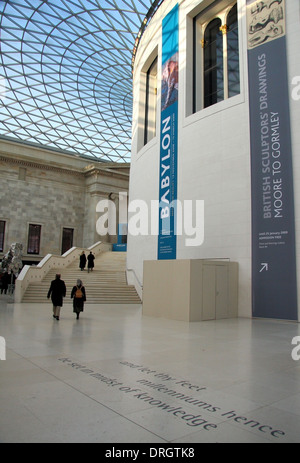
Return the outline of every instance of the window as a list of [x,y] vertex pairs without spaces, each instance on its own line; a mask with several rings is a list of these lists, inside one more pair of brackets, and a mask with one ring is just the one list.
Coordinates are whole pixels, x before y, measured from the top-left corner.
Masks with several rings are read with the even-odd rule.
[[235,5],[230,11],[227,18],[227,25],[228,29],[227,34],[227,51],[228,73],[228,96],[229,98],[236,95],[240,93],[240,86],[239,63],[239,52],[238,29],[238,24],[237,5]]
[[30,254],[39,254],[40,252],[40,247],[41,229],[41,225],[31,224],[29,224],[28,241],[27,253]]
[[145,113],[145,118],[144,141],[144,145],[145,145],[156,136],[156,117],[157,95],[157,63],[158,61],[156,57],[147,71],[146,82],[146,90]]
[[215,2],[213,8],[206,9],[194,19],[194,70],[193,101],[193,112],[196,112],[240,93],[239,50],[237,4],[224,6],[224,1],[222,9],[218,9],[219,2]]
[[74,230],[70,228],[63,228],[62,239],[62,246],[61,253],[63,254],[73,247],[73,238]]
[[206,28],[204,36],[204,107],[210,106],[224,99],[223,74],[223,40],[221,27],[222,25],[220,19],[215,19],[210,22]]
[[6,222],[1,220],[0,221],[0,251],[3,252],[4,248],[4,242],[5,232],[5,228]]

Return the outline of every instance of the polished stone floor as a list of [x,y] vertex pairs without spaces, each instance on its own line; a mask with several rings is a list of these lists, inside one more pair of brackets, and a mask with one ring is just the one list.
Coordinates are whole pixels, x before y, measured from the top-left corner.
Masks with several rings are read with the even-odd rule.
[[14,304],[10,296],[0,295],[0,336],[6,340],[6,360],[0,360],[0,442],[94,442],[117,443],[192,443],[226,442],[273,443],[300,442],[300,362],[292,359],[292,339],[300,334],[300,324],[266,320],[238,319],[191,323],[143,317],[141,306],[111,305],[88,305],[78,322],[69,304],[63,307],[60,321],[53,320],[51,304],[38,305]]

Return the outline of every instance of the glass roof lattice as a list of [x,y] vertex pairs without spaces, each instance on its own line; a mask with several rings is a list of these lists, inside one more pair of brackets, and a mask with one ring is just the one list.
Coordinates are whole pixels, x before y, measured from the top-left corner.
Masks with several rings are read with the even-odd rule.
[[130,162],[132,99],[132,71],[131,66],[134,46],[141,26],[146,24],[146,15],[155,2],[147,0],[0,0],[0,137],[41,145],[54,149],[70,152],[80,156],[95,158],[101,161]]

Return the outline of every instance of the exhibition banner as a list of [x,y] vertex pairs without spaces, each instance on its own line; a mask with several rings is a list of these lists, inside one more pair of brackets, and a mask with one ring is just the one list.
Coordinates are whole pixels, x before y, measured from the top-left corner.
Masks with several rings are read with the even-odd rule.
[[177,162],[178,140],[178,68],[179,22],[178,23],[179,8],[177,4],[164,19],[162,25],[162,79],[161,102],[161,123],[160,144],[159,213],[158,260],[169,259],[176,259],[176,211],[177,189]]
[[285,26],[285,0],[269,0],[259,1],[247,0],[248,54],[251,155],[252,183],[252,280],[253,316],[258,317],[297,320],[297,295],[296,272],[295,232],[293,177],[288,83]]

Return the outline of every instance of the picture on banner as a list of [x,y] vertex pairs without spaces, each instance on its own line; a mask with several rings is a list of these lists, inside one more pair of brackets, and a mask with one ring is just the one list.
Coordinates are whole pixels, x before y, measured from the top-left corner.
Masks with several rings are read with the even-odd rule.
[[176,53],[163,65],[162,78],[162,99],[161,97],[162,110],[166,109],[173,104],[178,100],[178,53]]
[[248,47],[252,48],[285,35],[285,24],[284,17],[283,0],[265,0],[263,1],[255,2],[248,11]]

